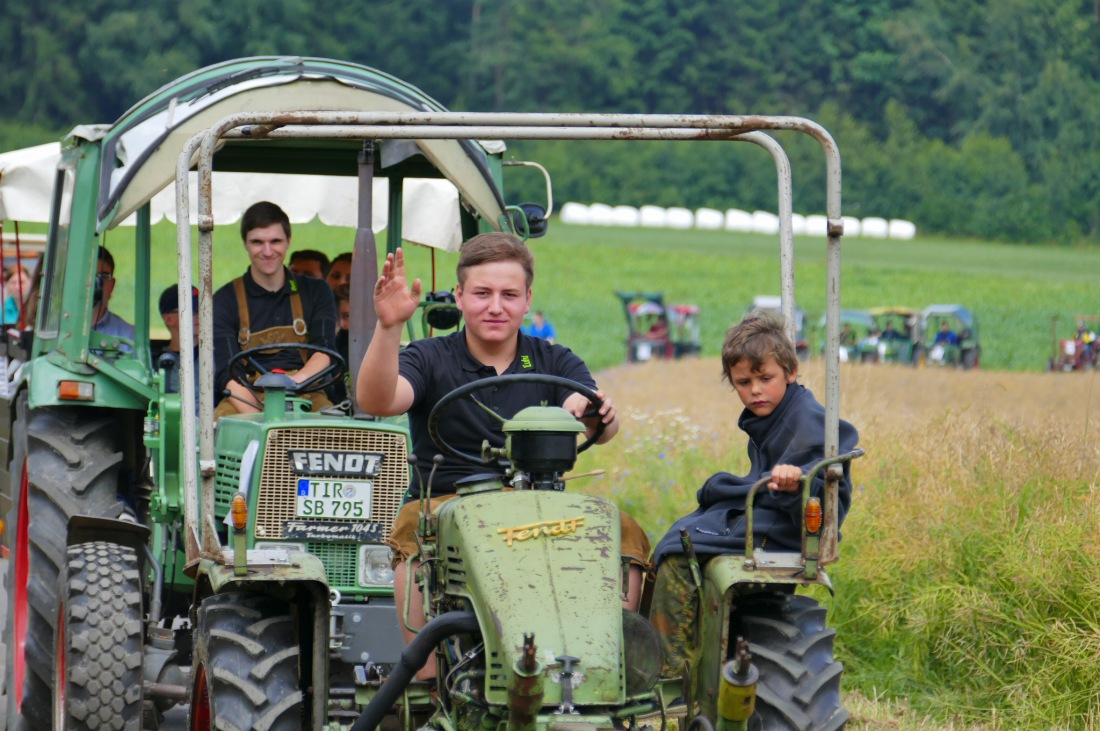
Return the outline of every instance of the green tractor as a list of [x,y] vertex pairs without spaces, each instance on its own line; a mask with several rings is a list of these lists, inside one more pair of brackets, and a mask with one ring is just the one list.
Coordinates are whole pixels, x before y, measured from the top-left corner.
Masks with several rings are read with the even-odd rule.
[[859,361],[869,363],[887,363],[914,364],[919,351],[920,337],[919,326],[920,312],[911,308],[899,307],[881,307],[868,310],[872,321],[870,333],[858,342]]
[[[179,242],[191,237],[189,195],[196,176],[179,156],[194,136],[243,108],[276,116],[302,113],[439,112],[443,108],[414,87],[366,67],[317,59],[258,58],[224,63],[185,76],[144,99],[111,126],[77,128],[53,162],[55,186],[36,323],[23,338],[4,342],[7,364],[22,364],[0,404],[0,433],[8,458],[0,486],[12,569],[7,573],[7,719],[10,729],[97,728],[120,718],[125,728],[155,727],[166,708],[189,700],[197,729],[227,722],[245,728],[278,715],[274,728],[318,726],[349,711],[358,672],[391,666],[402,652],[386,538],[409,479],[407,428],[351,412],[307,413],[299,390],[273,373],[256,383],[270,394],[263,415],[224,417],[213,427],[210,304],[214,263],[211,209],[199,211],[201,291],[198,363],[181,358],[182,394],[167,391],[165,373],[157,369],[152,272],[177,262],[177,246],[154,246],[153,222],[167,214],[178,222]],[[285,174],[287,209],[324,205],[351,190],[350,207],[299,211],[300,218],[341,214],[358,226],[353,267],[358,281],[373,282],[377,265],[371,207],[388,214],[388,248],[404,240],[452,248],[478,229],[517,229],[522,236],[546,222],[540,207],[505,208],[501,186],[503,144],[493,149],[467,139],[371,141],[368,137],[258,141],[239,135],[219,142],[214,192],[230,190],[251,203],[274,174]],[[97,250],[105,244],[133,263],[133,276],[117,283],[119,292],[132,293],[134,338],[103,335],[91,326],[104,278],[97,276]],[[373,326],[370,309],[356,304],[350,349],[361,357]],[[453,302],[425,299],[425,323],[454,320]],[[178,275],[180,292],[190,293],[193,247],[186,242]],[[258,652],[270,660],[240,675],[240,659]],[[236,499],[245,524],[239,530],[224,523]],[[191,321],[191,296],[180,296],[181,320]],[[181,352],[192,352],[194,336],[183,327]],[[240,215],[231,201],[218,215]],[[211,204],[211,179],[199,201]],[[373,188],[390,191],[374,202]]]
[[[8,499],[7,721],[10,729],[156,727],[172,705],[187,704],[191,728],[341,729],[430,725],[440,729],[604,729],[687,713],[702,727],[827,729],[845,723],[830,631],[815,600],[792,593],[798,586],[830,586],[824,567],[837,559],[837,493],[843,465],[861,453],[838,454],[840,199],[839,153],[825,129],[799,118],[448,113],[416,88],[370,69],[322,59],[264,58],[228,62],[190,74],[150,95],[110,127],[83,128],[67,140],[59,162],[34,337],[7,344],[7,357],[22,364],[0,409],[10,461],[0,493]],[[373,331],[370,286],[378,277],[372,218],[374,181],[387,180],[388,250],[405,241],[455,243],[482,229],[511,230],[524,238],[544,231],[548,205],[506,206],[501,189],[504,145],[471,140],[556,139],[720,139],[757,144],[773,156],[779,176],[784,307],[793,306],[790,162],[767,130],[799,130],[817,139],[826,154],[829,188],[826,429],[823,491],[811,496],[812,478],[804,480],[804,542],[800,553],[756,550],[711,560],[699,577],[707,608],[699,622],[702,658],[687,677],[662,678],[653,630],[644,617],[621,609],[625,570],[618,558],[619,514],[608,500],[565,493],[564,478],[578,453],[579,424],[557,407],[535,404],[502,422],[507,446],[464,455],[440,444],[450,458],[506,465],[506,477],[470,481],[461,497],[422,517],[427,622],[409,647],[402,647],[399,621],[409,622],[407,599],[394,596],[387,537],[413,468],[407,428],[349,409],[308,412],[300,388],[275,371],[255,381],[266,397],[262,413],[213,419],[212,298],[219,174],[256,172],[350,179],[358,192],[349,361],[354,372]],[[190,321],[192,281],[198,283],[198,363],[180,359],[180,393],[169,392],[151,354],[154,198],[174,183],[180,320]],[[92,328],[98,248],[133,214],[134,339],[103,335]],[[456,324],[452,303],[440,291],[424,299],[421,336]],[[433,208],[411,216],[404,197],[416,181],[448,181],[450,197],[431,197]],[[441,671],[435,686],[413,681],[413,672],[434,655]],[[453,220],[454,235],[421,233],[425,221]],[[471,392],[455,392],[437,407],[438,419]],[[196,337],[182,327],[180,352],[191,353]]]

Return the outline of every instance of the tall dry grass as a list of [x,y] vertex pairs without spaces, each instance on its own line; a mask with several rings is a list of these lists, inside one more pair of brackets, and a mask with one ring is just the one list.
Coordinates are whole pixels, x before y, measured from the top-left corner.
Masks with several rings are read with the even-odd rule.
[[[856,488],[841,547],[841,561],[830,569],[837,589],[829,620],[838,630],[838,653],[847,667],[846,684],[864,697],[900,703],[953,728],[1100,728],[1100,439],[1100,379],[1093,373],[1034,374],[850,365],[842,369],[842,416],[858,426],[867,455],[852,466]],[[720,377],[718,360],[706,359],[624,366],[599,374],[600,385],[617,403],[624,423],[616,440],[586,455],[580,469],[607,469],[604,478],[583,483],[577,488],[612,495],[658,540],[671,521],[695,507],[694,492],[714,470],[746,471],[745,439],[735,425],[741,404]],[[803,365],[802,382],[823,397],[823,369],[819,361]]]

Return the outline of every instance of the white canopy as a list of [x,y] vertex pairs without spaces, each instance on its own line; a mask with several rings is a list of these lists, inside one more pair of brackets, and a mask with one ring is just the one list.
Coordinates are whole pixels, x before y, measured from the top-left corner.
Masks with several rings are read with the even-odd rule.
[[[219,224],[235,224],[249,205],[261,200],[268,200],[282,206],[293,223],[303,223],[318,218],[327,225],[356,228],[358,180],[346,177],[217,172],[213,177],[214,220]],[[49,222],[53,186],[60,154],[60,143],[51,143],[0,154],[0,219],[27,222]],[[439,179],[407,179],[404,186],[402,235],[404,240],[453,252],[459,249],[462,239],[457,188],[450,181]],[[376,233],[388,225],[388,179],[374,179],[372,228]],[[165,219],[176,221],[175,187],[173,183],[153,197],[150,203],[152,224]],[[192,172],[191,218],[197,221],[197,174]],[[135,217],[130,215],[121,225],[135,225]]]

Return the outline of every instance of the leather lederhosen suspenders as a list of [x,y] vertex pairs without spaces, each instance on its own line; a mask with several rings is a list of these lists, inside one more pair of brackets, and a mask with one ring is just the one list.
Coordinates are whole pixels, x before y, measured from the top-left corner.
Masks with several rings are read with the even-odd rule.
[[[238,344],[242,350],[252,347],[259,347],[280,343],[307,343],[308,329],[304,317],[302,300],[294,273],[288,273],[291,290],[290,298],[293,320],[291,325],[272,327],[253,333],[250,328],[250,320],[243,276],[235,279],[233,284],[238,306],[240,329],[238,333]],[[309,357],[309,351],[300,351],[303,366]]]

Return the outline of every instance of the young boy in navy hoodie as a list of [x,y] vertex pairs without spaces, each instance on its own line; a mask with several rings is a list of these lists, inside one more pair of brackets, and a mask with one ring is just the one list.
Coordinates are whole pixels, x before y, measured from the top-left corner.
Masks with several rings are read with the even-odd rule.
[[[685,660],[694,660],[693,636],[699,597],[681,541],[680,530],[686,530],[700,564],[712,556],[744,550],[746,538],[745,500],[752,485],[770,471],[768,490],[754,498],[753,547],[776,551],[801,551],[802,506],[798,482],[808,468],[825,457],[825,412],[810,391],[796,382],[798,362],[794,346],[784,332],[781,322],[771,316],[753,313],[729,330],[722,351],[723,376],[734,388],[745,408],[737,424],[748,436],[749,473],[741,477],[722,471],[709,478],[697,494],[699,509],[676,522],[655,548],[652,561],[657,570],[650,617],[664,644],[666,671],[682,675]],[[838,515],[843,522],[851,501],[851,477],[847,462],[839,488]],[[840,421],[840,452],[854,450],[859,437],[851,423]],[[812,493],[819,496],[823,493],[823,477],[816,478]]]

